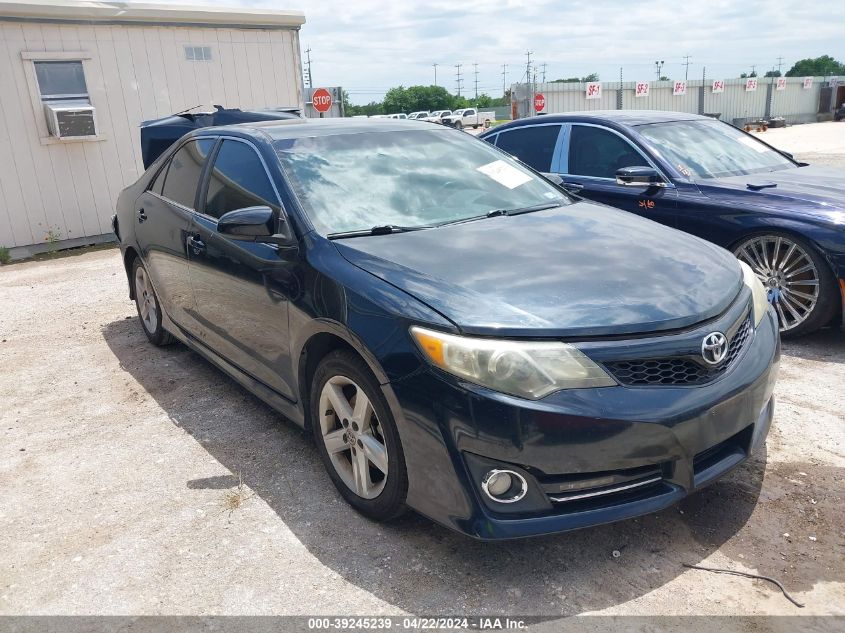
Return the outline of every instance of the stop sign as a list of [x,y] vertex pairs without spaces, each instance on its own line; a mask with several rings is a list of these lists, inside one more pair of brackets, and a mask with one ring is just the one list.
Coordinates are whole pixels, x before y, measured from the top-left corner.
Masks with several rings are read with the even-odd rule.
[[534,109],[538,112],[542,111],[545,107],[545,96],[541,93],[537,93],[534,98]]
[[324,113],[330,109],[332,104],[332,98],[330,93],[325,88],[317,88],[312,95],[312,105],[317,112]]

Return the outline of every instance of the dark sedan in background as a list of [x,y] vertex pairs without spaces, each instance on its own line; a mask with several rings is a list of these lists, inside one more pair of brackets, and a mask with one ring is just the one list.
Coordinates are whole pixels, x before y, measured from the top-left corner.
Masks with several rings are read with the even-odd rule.
[[284,121],[202,129],[189,133],[155,161],[138,182],[121,192],[115,222],[130,287],[146,337],[157,346],[179,339],[293,421],[311,430],[332,482],[351,505],[370,518],[389,519],[409,506],[445,525],[482,539],[507,538],[554,532],[621,519],[664,508],[735,467],[764,442],[772,417],[779,348],[777,322],[761,283],[744,263],[705,241],[604,206],[577,200],[490,145],[454,129],[409,121],[328,119]]
[[845,173],[836,169],[804,165],[742,130],[707,117],[674,112],[630,111],[594,111],[529,118],[509,123],[482,134],[482,138],[539,171],[561,176],[564,187],[582,197],[601,202],[701,237],[726,248],[751,267],[767,289],[784,335],[801,335],[837,321],[845,304]]

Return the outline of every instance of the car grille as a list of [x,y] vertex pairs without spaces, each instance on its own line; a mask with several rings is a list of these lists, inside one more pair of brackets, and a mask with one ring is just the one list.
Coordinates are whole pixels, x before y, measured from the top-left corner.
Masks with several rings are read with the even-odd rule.
[[731,339],[725,360],[718,366],[710,367],[686,357],[613,361],[604,363],[606,368],[620,384],[628,386],[685,385],[691,386],[705,384],[714,380],[724,373],[735,361],[739,356],[751,334],[751,319],[750,314],[741,324]]

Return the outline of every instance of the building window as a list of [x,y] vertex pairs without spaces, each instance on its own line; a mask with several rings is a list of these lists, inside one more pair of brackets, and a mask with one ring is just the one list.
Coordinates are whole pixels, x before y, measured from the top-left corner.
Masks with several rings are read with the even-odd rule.
[[190,61],[211,61],[212,57],[211,52],[211,47],[207,46],[197,46],[185,45],[185,51],[186,59]]
[[40,94],[43,102],[49,102],[65,100],[83,100],[90,103],[84,72],[82,60],[73,60],[71,61],[35,61],[34,66]]

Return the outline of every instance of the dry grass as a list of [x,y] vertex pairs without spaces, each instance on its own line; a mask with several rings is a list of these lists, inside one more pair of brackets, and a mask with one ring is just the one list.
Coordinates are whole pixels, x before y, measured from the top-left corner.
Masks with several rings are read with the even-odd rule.
[[244,487],[241,473],[239,471],[238,476],[238,484],[236,488],[225,493],[223,503],[223,512],[228,512],[229,516],[236,510],[242,507],[245,502],[255,494],[252,492],[247,492],[247,489]]

